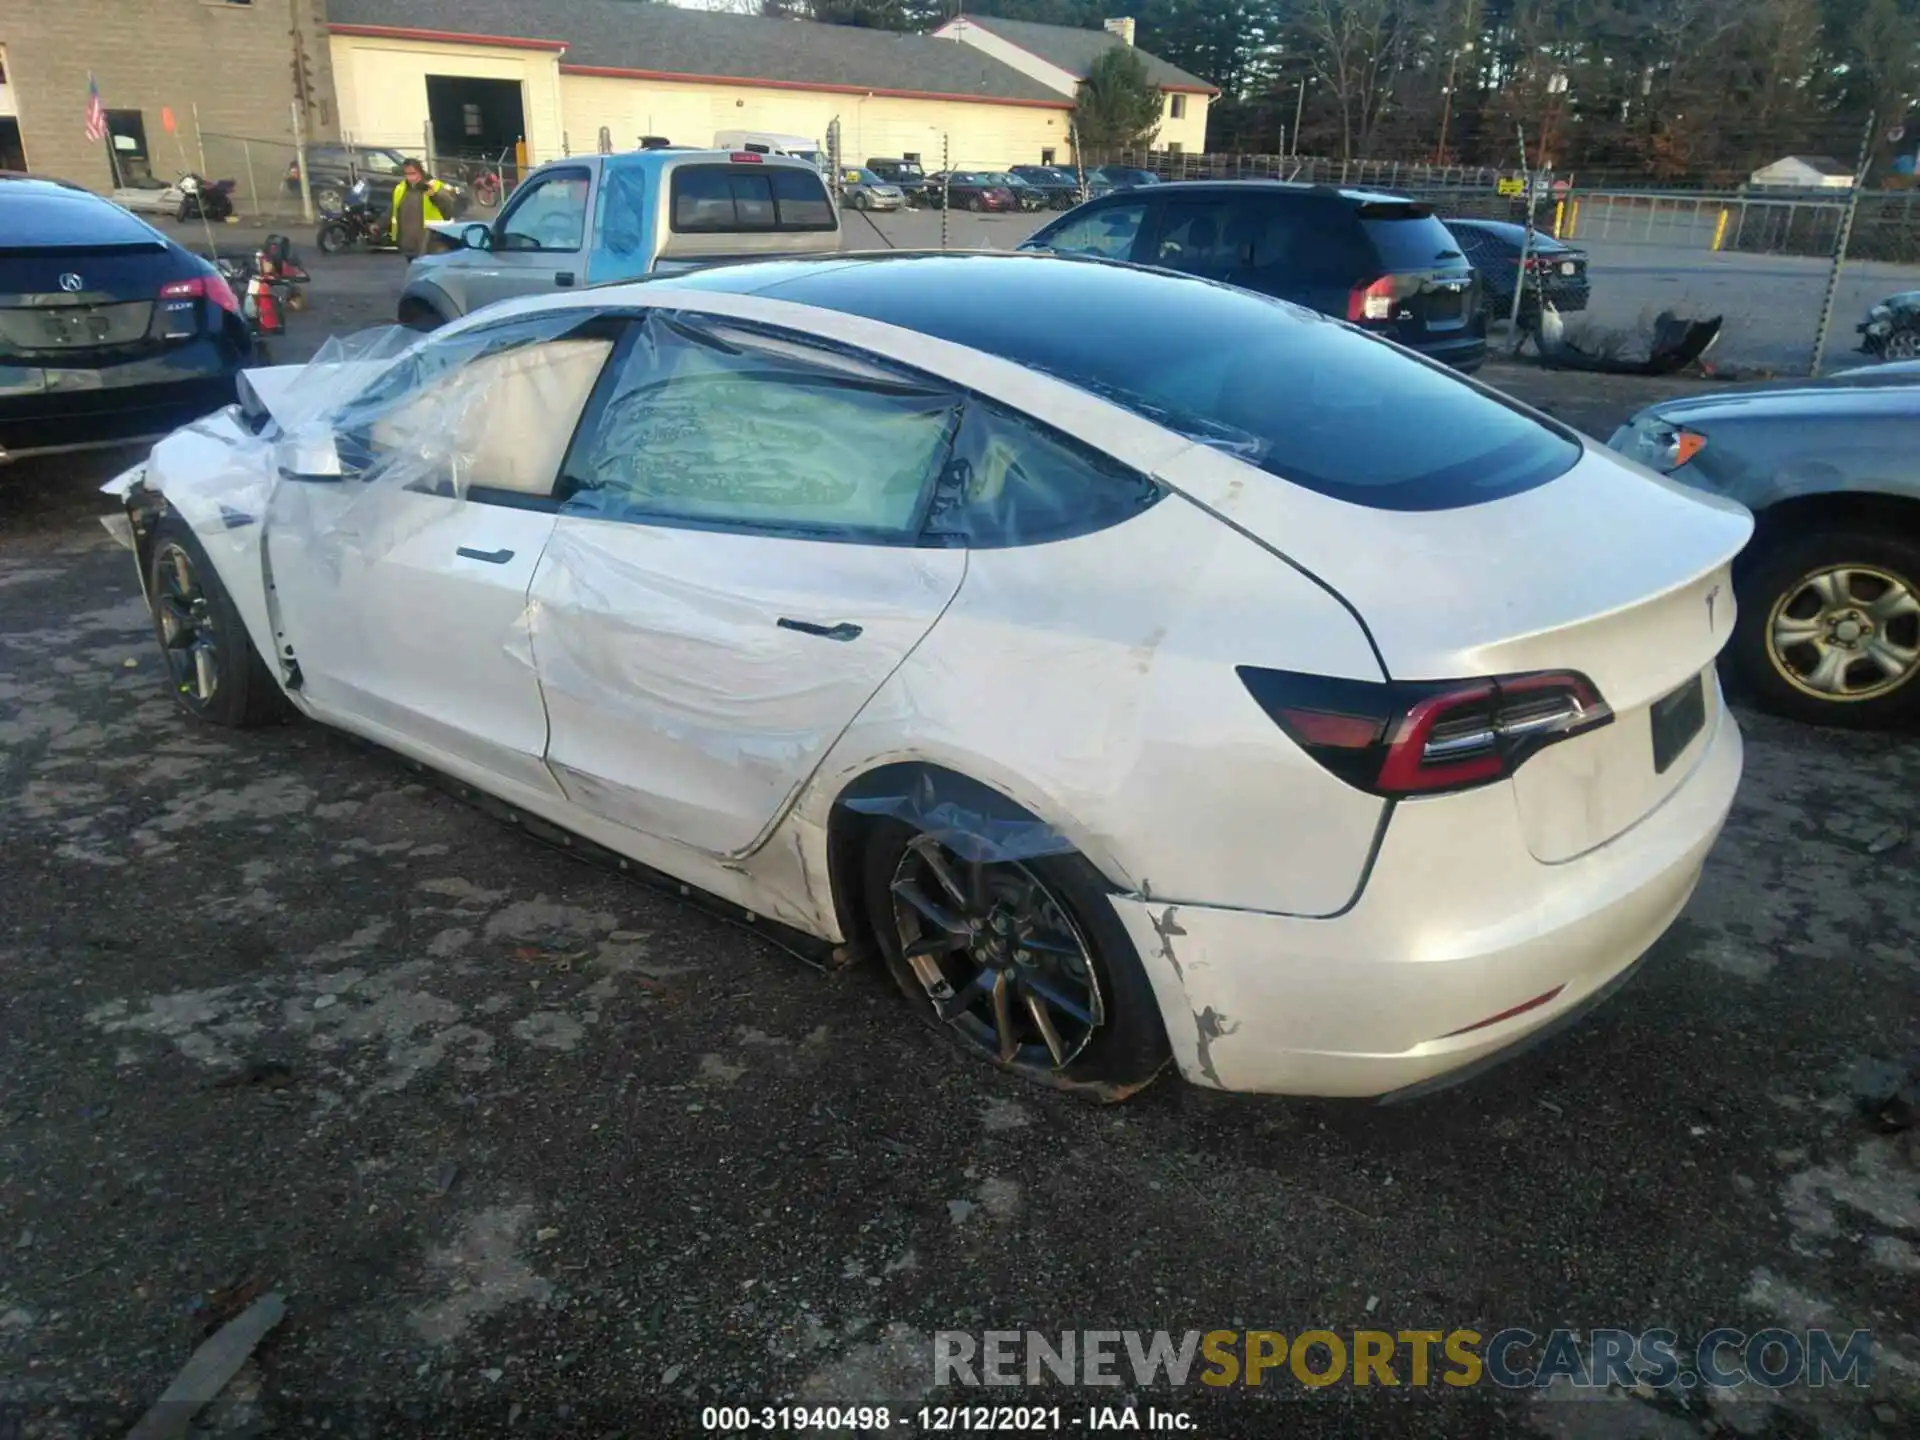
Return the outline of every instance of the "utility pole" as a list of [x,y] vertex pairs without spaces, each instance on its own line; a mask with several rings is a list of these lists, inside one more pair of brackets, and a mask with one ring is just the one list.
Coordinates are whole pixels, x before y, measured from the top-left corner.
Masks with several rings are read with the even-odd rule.
[[1841,221],[1813,353],[1812,371],[1817,377],[1824,363],[1839,285],[1862,192],[1871,162],[1878,116],[1872,113],[1867,120],[1848,202]]
[[1510,321],[1513,337],[1512,350],[1517,356],[1524,338],[1519,327],[1529,262],[1532,256],[1534,237],[1533,212],[1533,177],[1530,169],[1523,126],[1516,121],[1516,136],[1523,179],[1526,218],[1510,316]]
[[1464,6],[1460,36],[1450,55],[1443,97],[1442,111],[1434,161],[1436,165],[1444,164],[1460,58],[1462,54],[1474,52],[1476,48],[1474,35],[1477,25],[1476,0],[1463,0]]

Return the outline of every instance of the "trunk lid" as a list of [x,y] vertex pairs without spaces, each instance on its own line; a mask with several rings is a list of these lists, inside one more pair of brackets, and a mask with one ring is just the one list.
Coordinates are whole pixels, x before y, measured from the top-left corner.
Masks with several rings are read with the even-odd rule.
[[[1186,452],[1160,472],[1168,482],[1250,531],[1339,593],[1365,622],[1389,676],[1401,680],[1456,680],[1539,671],[1576,670],[1591,680],[1615,716],[1611,723],[1546,748],[1523,764],[1513,783],[1530,850],[1542,862],[1569,860],[1619,835],[1683,783],[1711,736],[1720,701],[1710,668],[1735,622],[1730,563],[1752,532],[1752,517],[1743,508],[1694,493],[1588,445],[1570,470],[1551,482],[1506,498],[1445,509],[1397,511],[1347,503],[1266,477],[1206,447]],[[1682,689],[1695,681],[1702,686],[1697,698]]]
[[121,350],[148,342],[160,289],[180,268],[165,244],[157,240],[119,243],[40,246],[0,245],[0,356],[42,363],[79,364],[89,352]]
[[1467,330],[1479,314],[1478,276],[1449,230],[1424,206],[1403,202],[1369,202],[1358,207],[1361,225],[1379,260],[1387,316],[1377,316],[1365,310],[1357,319],[1386,319],[1385,331],[1403,343],[1417,346],[1424,341],[1458,335]]

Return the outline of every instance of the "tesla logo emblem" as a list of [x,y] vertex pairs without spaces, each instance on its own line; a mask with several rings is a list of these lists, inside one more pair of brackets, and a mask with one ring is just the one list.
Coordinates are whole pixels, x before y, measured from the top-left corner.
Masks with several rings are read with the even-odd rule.
[[1707,593],[1705,598],[1710,632],[1712,631],[1714,623],[1714,615],[1717,599],[1721,591],[1721,587],[1716,585]]
[[81,276],[75,273],[69,272],[59,275],[57,284],[62,291],[68,293],[79,293],[84,287],[84,282]]

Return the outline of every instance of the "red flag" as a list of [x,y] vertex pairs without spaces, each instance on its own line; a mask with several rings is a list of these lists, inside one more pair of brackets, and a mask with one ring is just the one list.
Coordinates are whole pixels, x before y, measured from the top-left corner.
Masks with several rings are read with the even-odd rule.
[[85,133],[88,140],[96,143],[107,139],[108,131],[106,113],[92,73],[89,73],[89,93],[86,111]]

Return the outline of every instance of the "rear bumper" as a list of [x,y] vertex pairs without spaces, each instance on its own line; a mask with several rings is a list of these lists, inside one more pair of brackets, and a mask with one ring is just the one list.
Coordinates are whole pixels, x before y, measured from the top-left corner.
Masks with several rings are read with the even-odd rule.
[[1471,335],[1456,339],[1425,342],[1408,347],[1429,359],[1469,373],[1480,368],[1487,356],[1488,345],[1484,335]]
[[[1436,801],[1403,802],[1391,820],[1361,900],[1343,916],[1318,920],[1118,898],[1113,902],[1152,980],[1177,1065],[1196,1084],[1228,1090],[1358,1097],[1383,1097],[1485,1065],[1588,1010],[1612,991],[1684,908],[1731,806],[1741,771],[1743,746],[1735,719],[1721,706],[1715,733],[1687,781],[1626,832],[1575,861],[1545,866],[1528,855],[1512,788],[1500,785]],[[1552,997],[1504,1019],[1488,1020],[1547,995]]]
[[114,365],[88,369],[0,364],[0,461],[38,454],[124,444],[161,435],[236,401],[235,378],[246,358],[226,343],[208,338]]

